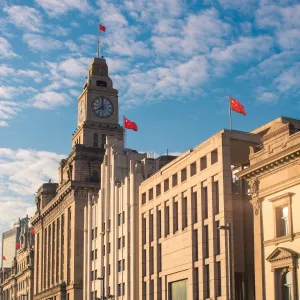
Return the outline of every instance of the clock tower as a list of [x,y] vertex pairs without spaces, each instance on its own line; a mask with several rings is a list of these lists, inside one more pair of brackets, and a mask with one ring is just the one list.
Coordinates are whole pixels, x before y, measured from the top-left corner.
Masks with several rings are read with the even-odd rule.
[[105,58],[94,58],[91,63],[89,68],[87,80],[85,81],[82,92],[78,99],[78,114],[77,129],[72,138],[72,148],[77,144],[81,144],[88,147],[104,148],[106,140],[106,136],[113,136],[119,140],[123,140],[123,128],[119,125],[118,108],[118,91],[113,88],[113,83],[111,79],[108,75],[108,67]]

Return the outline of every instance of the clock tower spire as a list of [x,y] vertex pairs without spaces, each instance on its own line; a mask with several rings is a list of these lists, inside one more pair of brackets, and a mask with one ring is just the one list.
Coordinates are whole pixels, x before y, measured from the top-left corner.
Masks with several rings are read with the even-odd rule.
[[78,114],[77,129],[72,138],[72,147],[77,144],[82,144],[88,147],[95,147],[100,148],[104,147],[107,135],[112,136],[119,140],[123,140],[123,128],[119,125],[118,108],[118,91],[113,88],[113,83],[111,79],[108,75],[108,67],[105,59],[102,57],[100,58],[94,58],[89,66],[88,77],[83,86],[83,90],[78,99]]

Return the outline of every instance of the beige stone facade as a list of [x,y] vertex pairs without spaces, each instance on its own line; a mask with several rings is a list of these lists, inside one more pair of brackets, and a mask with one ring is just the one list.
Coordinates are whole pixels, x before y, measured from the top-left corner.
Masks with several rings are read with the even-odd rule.
[[[247,249],[247,245],[251,245],[253,240],[252,211],[243,181],[237,179],[234,174],[248,164],[249,146],[258,144],[260,139],[256,135],[240,132],[223,130],[195,148],[186,152],[162,168],[156,173],[141,183],[139,190],[139,201],[140,205],[139,220],[140,235],[139,246],[139,299],[143,300],[210,299],[254,299],[253,251]],[[228,232],[217,228],[231,223],[231,266],[229,262],[229,253]],[[232,294],[230,298],[230,279],[232,286]],[[230,278],[230,268],[233,274]]]
[[292,119],[281,117],[253,131],[261,136],[261,144],[257,147],[251,148],[250,159],[250,167],[238,174],[241,178],[245,178],[250,183],[251,201],[254,212],[254,234],[255,274],[256,300],[294,300],[299,299],[300,283],[299,259],[300,249],[300,220],[299,216],[300,208],[300,121]]
[[[10,268],[3,268],[0,272],[0,300],[33,300],[33,292],[34,270],[34,233],[33,233],[29,223],[29,219],[26,218],[21,220],[23,224],[20,227],[19,237],[17,242],[20,244],[20,249],[17,250],[17,254]],[[14,251],[16,248],[16,242],[14,245]]]
[[36,195],[37,210],[31,221],[36,230],[35,249],[34,299],[53,300],[70,300],[74,299],[79,300],[83,298],[84,268],[84,209],[88,202],[89,195],[98,194],[101,180],[99,172],[104,155],[104,146],[107,135],[120,140],[123,140],[123,129],[118,123],[118,91],[113,89],[112,82],[108,75],[108,68],[104,58],[94,58],[91,63],[87,80],[84,85],[82,94],[78,97],[78,126],[72,137],[72,151],[68,157],[61,161],[58,170],[58,183],[46,183],[41,186]]

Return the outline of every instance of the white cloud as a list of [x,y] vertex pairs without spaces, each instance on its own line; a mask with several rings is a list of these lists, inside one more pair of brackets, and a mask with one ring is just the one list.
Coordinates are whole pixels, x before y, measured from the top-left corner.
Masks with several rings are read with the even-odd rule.
[[17,69],[10,67],[9,66],[4,64],[0,64],[0,74],[3,78],[5,77],[9,77],[13,76],[14,78],[19,77],[20,79],[25,78],[23,79],[32,78],[35,82],[39,82],[38,83],[42,81],[42,76],[39,71],[34,70],[26,69],[28,70]]
[[87,0],[35,0],[35,2],[45,10],[48,15],[52,17],[54,16],[58,16],[66,13],[72,10],[78,10],[84,13],[88,13],[91,12],[91,8],[89,5]]
[[64,45],[61,41],[53,39],[52,38],[37,34],[33,34],[27,33],[28,34],[24,34],[23,39],[30,49],[34,51],[46,52],[48,51],[60,49],[64,47]]
[[169,56],[171,54],[192,56],[193,55],[209,52],[212,47],[225,46],[225,38],[228,37],[231,31],[230,25],[220,20],[218,12],[214,9],[209,10],[202,11],[197,14],[190,14],[185,20],[167,19],[160,20],[154,28],[154,35],[152,38],[153,46],[157,53]]
[[26,31],[39,32],[43,31],[43,23],[42,18],[39,11],[31,7],[25,6],[4,6],[3,11],[7,13],[9,22],[10,22],[19,28]]
[[12,48],[10,44],[6,39],[0,36],[0,58],[1,58],[17,57],[18,56],[12,49]]
[[12,99],[14,96],[25,93],[33,93],[37,90],[31,87],[23,87],[7,86],[1,85],[0,88],[0,100],[1,98],[6,99]]
[[287,50],[298,50],[300,46],[300,28],[298,29],[292,29],[284,31],[280,31],[277,33],[278,41],[279,44],[282,49]]
[[0,127],[7,127],[8,125],[8,123],[6,121],[0,120]]
[[273,103],[277,101],[279,97],[277,96],[279,95],[273,92],[264,92],[260,94],[258,94],[257,99],[262,102],[267,103]]
[[67,75],[71,77],[76,77],[87,76],[88,74],[88,68],[89,64],[91,61],[91,59],[86,57],[82,57],[80,58],[72,58],[62,61],[58,66],[58,70]]
[[69,104],[72,100],[66,93],[62,93],[51,91],[47,91],[45,92],[39,93],[34,96],[30,101],[30,105],[36,108],[43,109],[53,109],[59,106],[65,106]]
[[2,100],[0,100],[0,120],[2,119],[2,122],[4,122],[3,120],[7,120],[12,118],[17,115],[18,111],[19,113],[20,111],[23,106],[23,105],[14,101]]
[[70,30],[70,29],[62,27],[63,26],[56,26],[52,28],[52,34],[56,36],[67,36],[69,34]]
[[296,63],[291,67],[287,69],[282,71],[282,72],[279,76],[275,78],[274,83],[276,87],[280,92],[284,93],[288,92],[294,94],[299,94],[300,90],[300,63]]

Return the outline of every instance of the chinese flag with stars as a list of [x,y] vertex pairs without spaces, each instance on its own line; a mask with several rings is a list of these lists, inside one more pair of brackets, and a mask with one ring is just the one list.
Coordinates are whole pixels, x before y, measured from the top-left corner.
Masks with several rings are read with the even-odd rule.
[[124,128],[129,129],[131,129],[135,131],[138,131],[138,128],[136,123],[132,121],[131,121],[128,119],[124,117]]
[[104,32],[106,31],[106,27],[103,25],[99,24],[99,29]]
[[6,260],[6,257],[4,256],[2,256],[2,260]]
[[246,116],[246,112],[243,105],[241,104],[243,103],[241,103],[230,96],[229,95],[231,107],[231,110],[244,115],[245,116]]

